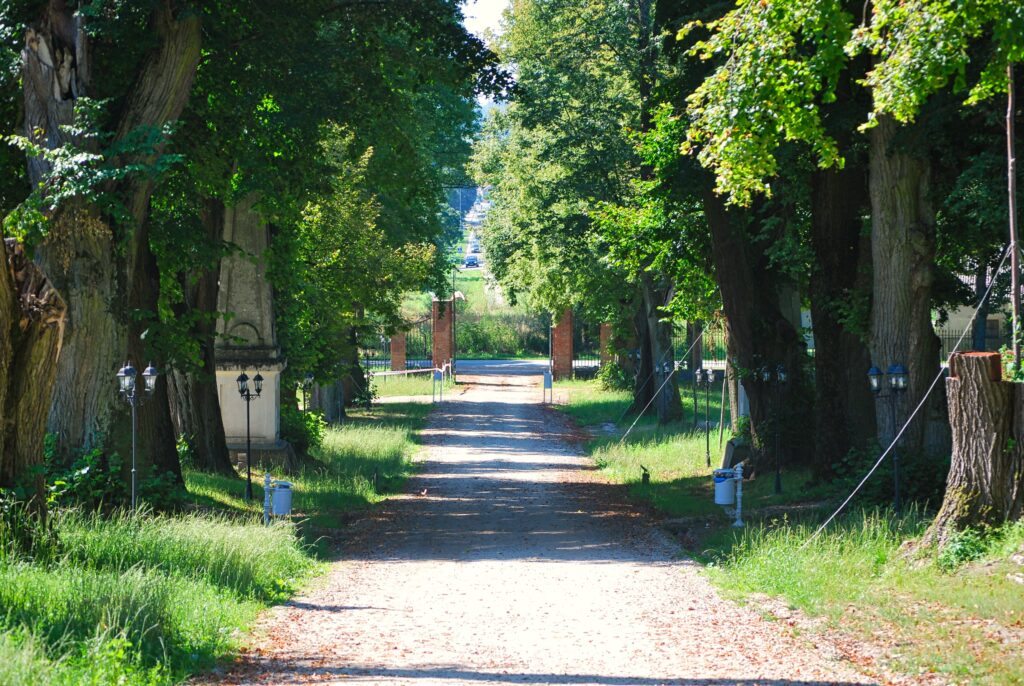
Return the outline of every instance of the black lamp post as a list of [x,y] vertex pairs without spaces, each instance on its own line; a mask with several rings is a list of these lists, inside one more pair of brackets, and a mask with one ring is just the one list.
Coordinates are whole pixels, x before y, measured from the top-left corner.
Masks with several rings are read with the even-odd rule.
[[142,373],[144,385],[144,397],[137,393],[137,371],[130,363],[126,363],[116,374],[121,395],[131,406],[132,414],[132,456],[131,479],[131,508],[135,510],[137,502],[137,471],[136,467],[137,445],[137,409],[144,399],[153,395],[158,373],[151,363]]
[[[890,415],[894,438],[897,434],[897,413],[898,397],[908,389],[909,381],[909,372],[902,364],[892,363],[884,374],[877,366],[872,366],[868,372],[869,387],[876,398],[887,398],[890,406]],[[899,452],[894,445],[893,450],[894,480],[894,509],[897,515],[901,513],[900,474]],[[888,392],[884,393],[886,376],[888,379]]]
[[693,411],[693,427],[696,432],[698,426],[698,387],[702,385],[703,369],[698,368],[693,371],[692,395]]
[[312,385],[314,380],[314,376],[312,372],[306,374],[302,383],[303,397],[303,412],[309,412],[308,403],[308,390]]
[[776,494],[781,494],[782,490],[781,473],[780,438],[781,428],[781,423],[779,419],[779,411],[781,404],[781,399],[782,387],[788,382],[788,375],[785,367],[780,364],[775,371],[775,385],[776,393],[773,417],[775,424],[774,430],[776,472],[774,489]]
[[251,437],[250,402],[254,399],[260,397],[262,390],[263,378],[258,371],[252,379],[253,384],[251,389],[248,375],[243,371],[236,379],[240,396],[246,404],[246,429],[247,449],[246,456],[247,480],[245,496],[248,501],[253,499],[251,472]]
[[710,467],[711,463],[710,456],[710,409],[709,402],[711,386],[714,384],[715,376],[713,369],[704,369],[695,371],[696,385],[703,386],[705,393],[705,403],[704,426],[706,442],[706,466]]

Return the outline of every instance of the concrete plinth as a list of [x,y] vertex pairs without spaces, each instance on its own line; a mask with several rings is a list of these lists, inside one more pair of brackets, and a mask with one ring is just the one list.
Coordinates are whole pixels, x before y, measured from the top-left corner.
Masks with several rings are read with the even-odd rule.
[[228,446],[233,458],[246,451],[246,403],[238,393],[237,378],[244,371],[251,379],[258,373],[264,378],[261,396],[251,400],[249,422],[253,454],[266,464],[285,464],[295,457],[291,447],[280,437],[281,372],[287,367],[276,341],[272,288],[266,274],[265,255],[269,246],[269,228],[255,208],[255,196],[250,196],[234,206],[225,209],[223,239],[238,246],[244,254],[232,254],[222,259],[217,309],[230,315],[218,322],[219,341],[215,351],[218,394]]

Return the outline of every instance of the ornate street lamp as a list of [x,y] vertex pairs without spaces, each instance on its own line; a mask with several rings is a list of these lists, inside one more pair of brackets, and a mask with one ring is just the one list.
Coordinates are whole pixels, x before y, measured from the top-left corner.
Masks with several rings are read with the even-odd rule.
[[137,391],[137,371],[130,363],[126,363],[116,374],[120,395],[131,406],[132,414],[132,455],[131,478],[131,508],[136,510],[137,500],[137,408],[144,402],[144,398],[150,397],[154,394],[158,372],[150,363],[142,373],[143,381],[143,395],[139,395]]
[[246,434],[247,446],[246,457],[247,479],[245,496],[248,501],[253,499],[251,472],[251,433],[250,404],[253,399],[260,397],[262,390],[263,378],[258,371],[251,380],[253,384],[250,388],[250,379],[244,371],[236,378],[239,393],[246,405]]
[[[897,422],[898,397],[909,389],[909,373],[906,367],[899,363],[892,363],[884,375],[877,366],[872,366],[868,372],[869,386],[876,399],[885,398],[889,403],[891,423],[894,437],[898,434]],[[900,476],[900,468],[899,451],[894,444],[893,449],[894,483],[894,510],[898,516],[901,511]],[[884,380],[888,376],[888,392],[884,394],[885,385]]]

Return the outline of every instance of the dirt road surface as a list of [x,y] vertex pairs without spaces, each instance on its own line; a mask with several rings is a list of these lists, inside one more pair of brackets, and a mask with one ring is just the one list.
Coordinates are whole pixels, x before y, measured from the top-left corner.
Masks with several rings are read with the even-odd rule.
[[248,684],[554,684],[641,685],[867,684],[872,682],[750,610],[721,599],[702,576],[698,566],[681,558],[671,541],[592,477],[590,462],[566,440],[570,431],[559,415],[541,406],[537,376],[460,376],[461,390],[436,411],[426,432],[423,472],[409,483],[409,494],[390,501],[381,513],[358,527],[329,575],[289,603],[267,613],[258,627],[254,647],[235,665],[209,683]]

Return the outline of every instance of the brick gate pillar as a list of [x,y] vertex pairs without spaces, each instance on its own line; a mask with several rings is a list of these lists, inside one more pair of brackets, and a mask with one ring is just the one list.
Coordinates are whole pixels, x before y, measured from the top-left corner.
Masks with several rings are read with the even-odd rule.
[[612,325],[609,323],[602,323],[600,326],[599,340],[600,362],[601,368],[613,362],[613,352],[611,348]]
[[552,372],[555,380],[568,379],[572,378],[573,372],[573,322],[572,309],[566,308],[552,330]]
[[397,332],[391,338],[390,344],[391,362],[391,371],[403,371],[407,369],[406,336],[406,332]]
[[435,298],[432,303],[432,362],[435,368],[441,368],[452,361],[453,345],[453,330],[454,320],[452,316],[452,309],[454,305],[454,300],[450,299],[442,301]]

